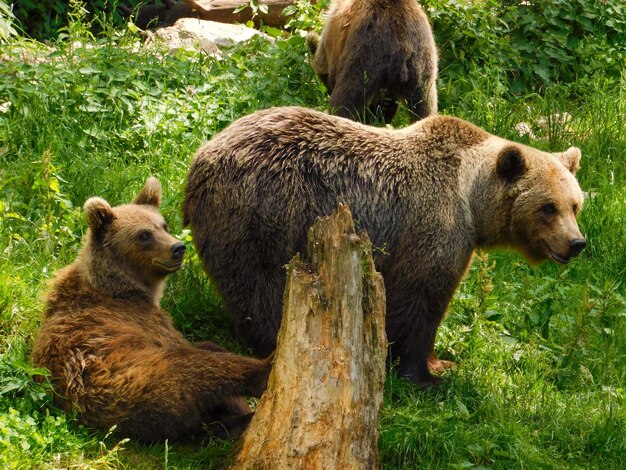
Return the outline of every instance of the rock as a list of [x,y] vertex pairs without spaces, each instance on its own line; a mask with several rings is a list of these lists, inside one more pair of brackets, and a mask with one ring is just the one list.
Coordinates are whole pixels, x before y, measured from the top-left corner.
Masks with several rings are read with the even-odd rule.
[[520,122],[515,124],[514,128],[518,133],[520,137],[528,135],[530,139],[537,140],[545,140],[549,138],[549,134],[556,131],[561,132],[568,133],[572,131],[573,116],[569,113],[565,112],[563,113],[557,113],[547,116],[542,116],[535,120],[533,124],[526,122]]
[[532,129],[532,127],[529,123],[525,122],[518,122],[514,127],[514,128],[518,133],[520,137],[522,137],[528,135],[531,139],[535,140],[537,139]]
[[555,113],[549,116],[542,116],[537,120],[537,124],[544,132],[548,132],[550,128],[555,126],[568,130],[571,124],[572,119],[572,115],[567,112],[562,113]]
[[194,50],[201,50],[212,55],[221,56],[219,47],[227,47],[246,40],[260,34],[257,30],[241,25],[228,24],[190,18],[181,18],[172,26],[158,29],[153,33],[148,33],[147,44],[156,43],[163,45],[173,53],[181,49]]

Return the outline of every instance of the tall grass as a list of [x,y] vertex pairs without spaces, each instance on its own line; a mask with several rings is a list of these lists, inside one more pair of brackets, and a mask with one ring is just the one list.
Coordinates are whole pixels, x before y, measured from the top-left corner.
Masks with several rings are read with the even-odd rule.
[[[67,42],[59,42],[52,56],[35,44],[20,40],[9,43],[5,49],[10,58],[0,64],[0,143],[0,464],[8,468],[78,467],[83,468],[218,468],[232,449],[232,444],[211,438],[198,442],[143,445],[85,429],[53,406],[49,386],[35,382],[28,355],[40,321],[40,295],[52,273],[74,259],[85,229],[80,207],[87,197],[98,194],[114,204],[128,202],[149,174],[159,177],[164,187],[163,212],[174,233],[190,243],[189,232],[180,226],[180,209],[186,172],[195,148],[237,118],[254,110],[279,105],[301,105],[323,109],[327,101],[323,90],[306,61],[306,46],[299,35],[272,44],[260,38],[226,52],[223,61],[199,54],[163,55],[147,48],[131,52],[138,38],[130,33],[110,32],[101,39],[87,41],[76,28]],[[549,263],[532,269],[511,252],[480,253],[456,296],[438,337],[438,354],[458,362],[458,368],[447,373],[441,389],[425,392],[392,374],[387,379],[380,445],[383,468],[618,468],[626,466],[626,388],[626,172],[623,168],[626,148],[626,80],[608,82],[597,76],[585,96],[576,96],[576,88],[556,85],[543,95],[512,96],[495,69],[477,68],[471,79],[479,87],[459,98],[448,93],[460,87],[440,79],[442,112],[461,116],[499,135],[553,151],[579,145],[584,153],[579,179],[588,196],[580,222],[590,246],[566,268]],[[171,278],[163,303],[172,313],[178,326],[191,340],[211,338],[244,353],[247,349],[238,343],[229,320],[192,250],[184,270]],[[515,124],[528,121],[536,138],[517,135]],[[565,124],[553,116],[568,112],[573,118]],[[542,128],[540,117],[550,118]]]

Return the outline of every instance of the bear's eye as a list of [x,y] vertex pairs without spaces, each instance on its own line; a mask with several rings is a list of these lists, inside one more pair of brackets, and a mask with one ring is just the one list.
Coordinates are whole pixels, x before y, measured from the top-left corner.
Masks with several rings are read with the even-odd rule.
[[573,210],[573,212],[576,216],[577,212],[578,214],[579,208],[578,204],[574,204],[572,208]]
[[163,227],[164,231],[168,233],[169,233],[169,228],[167,224],[164,224]]
[[541,211],[545,214],[550,215],[556,214],[557,210],[555,205],[551,203],[547,204],[545,204],[545,205],[541,207]]
[[143,242],[149,241],[151,237],[151,233],[149,231],[145,231],[140,232],[138,236],[138,239]]

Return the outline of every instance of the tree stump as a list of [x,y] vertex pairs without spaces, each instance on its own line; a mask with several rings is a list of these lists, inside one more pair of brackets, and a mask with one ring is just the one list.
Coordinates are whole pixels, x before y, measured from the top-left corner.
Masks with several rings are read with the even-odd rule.
[[308,231],[308,262],[302,261],[298,255],[289,263],[281,324],[273,368],[269,378],[268,387],[242,440],[241,450],[230,469],[325,469],[370,469],[378,467],[379,412],[382,403],[387,345],[385,330],[385,292],[382,276],[375,270],[368,234],[356,235],[351,213],[347,206],[341,206],[334,215],[317,221]]

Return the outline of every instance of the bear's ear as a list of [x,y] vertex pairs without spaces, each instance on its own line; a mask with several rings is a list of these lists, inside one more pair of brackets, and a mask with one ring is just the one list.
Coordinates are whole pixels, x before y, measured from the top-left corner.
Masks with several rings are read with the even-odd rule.
[[517,147],[513,146],[509,146],[502,149],[498,155],[496,165],[497,174],[507,183],[512,183],[525,174],[527,169],[526,162],[521,150]]
[[92,197],[85,202],[84,207],[85,216],[89,227],[94,233],[98,233],[107,225],[111,223],[114,217],[112,209],[107,201],[99,197]]
[[158,208],[160,207],[162,195],[162,191],[160,182],[154,177],[149,177],[146,182],[144,186],[140,192],[135,198],[133,202],[134,204],[147,205],[152,205]]
[[575,147],[571,147],[564,152],[556,154],[557,157],[570,172],[575,175],[580,168],[581,152],[579,148]]
[[306,37],[306,44],[311,52],[313,56],[315,55],[319,44],[320,38],[318,34],[314,32],[309,32]]

